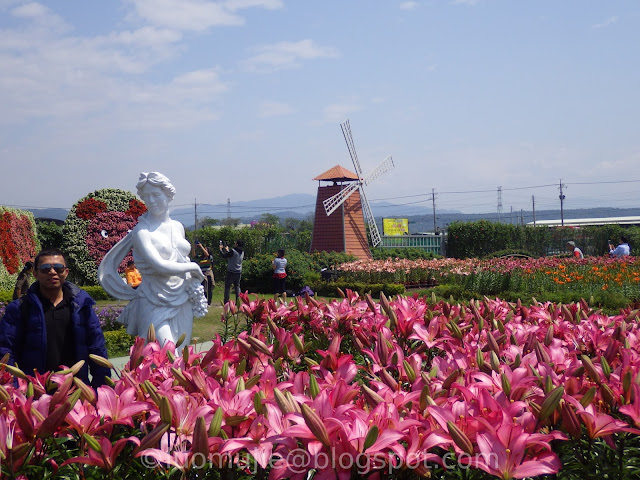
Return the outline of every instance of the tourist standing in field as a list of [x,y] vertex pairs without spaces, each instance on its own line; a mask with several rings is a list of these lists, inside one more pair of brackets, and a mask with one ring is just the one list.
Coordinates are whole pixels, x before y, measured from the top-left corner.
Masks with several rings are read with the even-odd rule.
[[0,323],[0,357],[9,353],[9,364],[17,364],[22,371],[29,375],[33,375],[34,370],[42,374],[46,372],[59,370],[62,366],[70,367],[83,359],[85,363],[76,374],[78,378],[89,385],[89,373],[91,373],[91,384],[95,389],[105,383],[105,377],[110,377],[110,369],[97,364],[89,358],[90,353],[106,358],[108,354],[100,322],[93,308],[95,302],[86,292],[70,282],[66,281],[69,272],[64,254],[59,249],[45,249],[35,257],[35,281],[29,289],[27,295],[9,304]]
[[205,292],[205,296],[207,299],[208,305],[211,305],[213,290],[215,286],[215,278],[212,270],[213,264],[213,258],[206,247],[201,242],[197,241],[195,243],[195,260],[199,265],[204,276],[204,279],[202,283]]
[[583,251],[582,253],[581,249],[577,247],[574,241],[570,241],[566,242],[567,250],[571,252],[573,257],[580,259],[584,258]]
[[24,266],[22,270],[17,277],[12,299],[15,300],[27,294],[28,289],[30,285],[29,277],[34,274],[34,263],[30,261],[27,261]]
[[287,259],[285,257],[285,249],[279,249],[277,253],[277,257],[272,261],[273,277],[274,301],[277,302],[280,296],[281,301],[284,305],[286,302],[286,292],[285,288]]
[[242,264],[244,257],[244,253],[243,249],[244,243],[242,240],[237,240],[234,244],[234,246],[231,250],[228,245],[224,245],[221,241],[219,248],[221,255],[228,260],[227,271],[225,279],[224,298],[223,303],[225,304],[229,301],[230,289],[232,284],[234,285],[236,301],[237,303],[240,292],[240,283],[242,271]]
[[619,244],[614,248],[613,244],[610,243],[609,246],[610,250],[609,253],[612,257],[616,257],[629,256],[630,254],[630,248],[628,244],[628,240],[626,236],[622,235],[619,238]]

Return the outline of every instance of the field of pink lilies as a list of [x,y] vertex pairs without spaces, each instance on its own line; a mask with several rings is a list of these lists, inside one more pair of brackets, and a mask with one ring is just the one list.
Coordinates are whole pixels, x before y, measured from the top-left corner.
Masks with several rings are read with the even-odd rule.
[[[74,377],[75,366],[67,370],[34,376],[5,365],[0,371],[0,459],[3,478],[172,479],[413,479],[429,477],[446,479],[585,478],[631,479],[640,477],[640,326],[636,310],[609,317],[584,302],[569,305],[509,303],[496,299],[457,305],[416,296],[375,301],[347,291],[345,298],[329,302],[298,299],[285,307],[245,294],[239,311],[229,305],[222,318],[230,326],[208,351],[197,353],[188,348],[176,357],[172,346],[136,339],[128,363],[111,384],[94,391]],[[245,322],[249,330],[231,336]]]

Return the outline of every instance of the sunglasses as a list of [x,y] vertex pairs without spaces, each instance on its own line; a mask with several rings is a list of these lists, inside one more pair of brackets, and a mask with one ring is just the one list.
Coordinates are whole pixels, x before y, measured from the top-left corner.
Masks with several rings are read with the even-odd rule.
[[37,270],[41,272],[42,273],[49,273],[52,267],[56,273],[60,274],[64,272],[67,268],[66,265],[64,265],[59,263],[51,264],[48,263],[38,266]]

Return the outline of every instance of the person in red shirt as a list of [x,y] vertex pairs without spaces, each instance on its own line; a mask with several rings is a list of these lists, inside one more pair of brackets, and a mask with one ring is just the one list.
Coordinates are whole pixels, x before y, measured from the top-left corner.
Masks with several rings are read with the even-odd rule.
[[569,241],[566,243],[567,249],[568,251],[572,252],[573,257],[578,258],[584,258],[583,252],[576,245],[574,241]]

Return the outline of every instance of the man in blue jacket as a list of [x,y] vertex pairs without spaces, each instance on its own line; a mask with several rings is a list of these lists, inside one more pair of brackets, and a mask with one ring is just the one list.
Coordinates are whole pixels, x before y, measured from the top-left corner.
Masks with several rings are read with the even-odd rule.
[[110,376],[110,370],[95,363],[89,359],[89,353],[108,358],[104,336],[98,319],[93,308],[95,301],[85,292],[72,283],[66,281],[69,272],[64,254],[59,249],[45,249],[35,257],[35,281],[28,290],[27,295],[9,304],[0,323],[0,358],[9,353],[9,363],[16,364],[21,370],[30,375],[36,370],[40,373],[59,370],[61,366],[70,367],[82,359],[86,362],[76,376],[89,385],[89,370],[92,378],[90,384],[95,388],[105,383],[105,376]]

